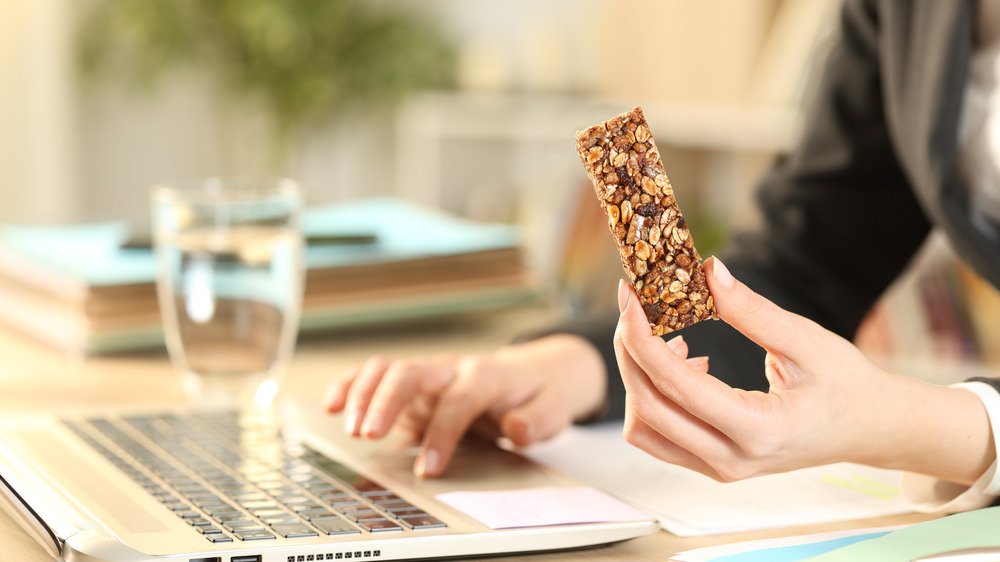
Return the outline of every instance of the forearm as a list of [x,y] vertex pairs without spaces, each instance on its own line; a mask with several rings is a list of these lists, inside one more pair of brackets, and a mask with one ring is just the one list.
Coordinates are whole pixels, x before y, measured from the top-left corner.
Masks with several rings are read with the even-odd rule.
[[970,486],[982,475],[996,458],[989,419],[981,401],[970,391],[925,383],[889,372],[881,383],[869,393],[870,400],[865,401],[873,419],[867,443],[858,450],[863,452],[857,462],[930,475],[948,481]]
[[541,330],[526,333],[514,340],[523,343],[559,336],[577,338],[576,342],[585,346],[580,348],[587,357],[593,357],[594,352],[600,364],[595,367],[597,371],[603,373],[604,379],[600,384],[602,388],[602,402],[595,410],[596,416],[582,418],[576,421],[598,421],[606,419],[621,419],[624,415],[625,393],[615,359],[612,338],[618,315],[610,311],[596,311],[567,318],[559,323]]

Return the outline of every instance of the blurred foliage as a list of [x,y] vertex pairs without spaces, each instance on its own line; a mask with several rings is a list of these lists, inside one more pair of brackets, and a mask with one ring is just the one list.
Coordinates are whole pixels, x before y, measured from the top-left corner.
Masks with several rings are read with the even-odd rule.
[[713,255],[720,251],[728,240],[730,233],[729,222],[716,215],[712,215],[704,213],[697,213],[692,215],[688,222],[692,237],[696,240],[698,249],[703,258]]
[[97,7],[82,29],[81,62],[85,74],[91,77],[118,76],[135,86],[151,90],[169,71],[184,65],[202,65],[219,78],[236,94],[257,96],[271,113],[277,133],[284,137],[312,121],[331,118],[357,104],[386,104],[415,89],[449,86],[453,81],[454,49],[438,29],[410,14],[391,9],[393,3],[373,5],[362,0],[106,0]]

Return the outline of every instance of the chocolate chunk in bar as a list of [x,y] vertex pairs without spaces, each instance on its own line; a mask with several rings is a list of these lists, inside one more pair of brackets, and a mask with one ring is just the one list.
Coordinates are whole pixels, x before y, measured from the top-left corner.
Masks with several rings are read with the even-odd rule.
[[641,108],[636,107],[629,112],[577,133],[576,147],[594,187],[601,205],[604,209],[626,273],[638,295],[654,334],[662,335],[716,316],[713,300],[707,285],[701,259],[675,197]]

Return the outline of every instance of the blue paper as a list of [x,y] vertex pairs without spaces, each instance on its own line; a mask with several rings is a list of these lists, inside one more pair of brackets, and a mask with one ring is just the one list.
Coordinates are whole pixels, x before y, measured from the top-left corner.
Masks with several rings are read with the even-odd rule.
[[880,537],[889,533],[885,531],[850,536],[812,543],[769,548],[712,558],[710,562],[796,562],[862,541]]

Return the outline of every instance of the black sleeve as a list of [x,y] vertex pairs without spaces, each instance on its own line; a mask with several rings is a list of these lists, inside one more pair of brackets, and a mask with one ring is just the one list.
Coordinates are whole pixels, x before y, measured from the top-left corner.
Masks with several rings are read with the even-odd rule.
[[969,379],[968,378],[968,382],[982,382],[987,384],[991,386],[1000,392],[1000,378],[986,377],[974,377]]
[[728,266],[751,281],[750,285],[785,307],[809,317],[842,336],[852,338],[862,318],[886,287],[900,274],[928,234],[931,227],[897,159],[887,123],[879,53],[879,20],[872,2],[853,0],[844,3],[839,41],[828,57],[816,97],[805,122],[805,133],[796,150],[778,160],[760,187],[758,199],[764,226],[758,231],[735,236],[723,254]]
[[[792,152],[778,159],[760,185],[757,200],[763,219],[760,230],[735,235],[720,256],[735,276],[782,307],[808,317],[846,338],[852,338],[864,314],[906,265],[930,231],[930,222],[923,214],[896,157],[886,122],[879,55],[879,18],[873,1],[848,0],[843,7],[839,40],[828,55],[813,103],[807,114],[804,137]],[[711,372],[731,385],[748,389],[767,389],[763,371],[763,350],[722,322],[702,322],[682,331],[693,356],[710,355]],[[622,414],[624,391],[615,361],[612,340],[617,314],[573,320],[553,329],[585,336],[605,357],[609,379],[608,417]]]
[[[711,353],[710,361],[712,374],[732,385],[750,389],[766,390],[766,381],[763,375],[763,350],[723,322],[706,321],[674,333],[667,337],[683,334],[692,350],[689,356],[708,355],[710,350],[726,349],[725,353]],[[555,333],[572,333],[587,339],[599,352],[605,364],[608,378],[606,403],[602,415],[589,421],[623,418],[625,409],[625,388],[618,369],[613,343],[613,335],[619,315],[610,311],[579,316],[530,335],[528,339]],[[728,375],[742,371],[759,370],[759,376],[749,382],[757,384],[746,385],[747,380],[738,380]]]

